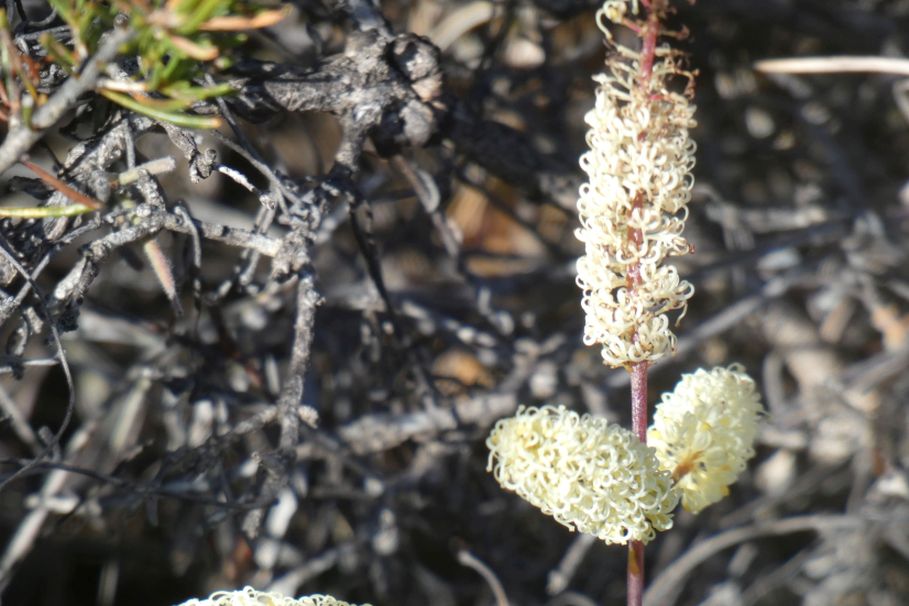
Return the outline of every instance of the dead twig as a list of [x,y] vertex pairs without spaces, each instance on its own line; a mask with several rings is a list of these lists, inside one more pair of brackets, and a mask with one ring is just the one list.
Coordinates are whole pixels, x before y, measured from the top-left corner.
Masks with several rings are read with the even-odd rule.
[[686,578],[702,563],[719,552],[741,543],[769,536],[778,536],[809,531],[821,533],[856,529],[869,522],[856,516],[836,515],[808,515],[759,523],[729,530],[695,544],[660,573],[647,590],[644,597],[644,606],[667,606],[674,603],[677,595],[682,589]]

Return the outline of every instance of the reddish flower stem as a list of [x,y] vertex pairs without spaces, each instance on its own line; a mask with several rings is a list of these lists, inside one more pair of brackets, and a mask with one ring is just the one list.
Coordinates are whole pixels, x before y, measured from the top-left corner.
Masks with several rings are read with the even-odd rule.
[[639,541],[632,541],[629,545],[627,575],[627,606],[641,606],[643,601],[644,583],[644,544]]
[[[660,21],[662,0],[641,0],[641,4],[647,12],[647,19],[638,32],[642,40],[639,82],[640,90],[648,97],[654,62],[657,42],[660,32]],[[642,443],[646,443],[646,434],[648,423],[648,361],[641,361],[630,366],[631,383],[632,430]],[[627,573],[627,606],[642,606],[645,579],[644,544],[639,541],[632,541],[629,545]],[[640,282],[640,268],[636,265],[630,269],[627,281],[630,290]],[[629,230],[628,239],[633,242],[639,243],[644,239],[639,230]],[[634,202],[644,203],[642,196]]]
[[646,444],[646,435],[648,423],[648,377],[647,373],[649,365],[648,361],[643,361],[632,364],[630,372],[631,376],[631,392],[632,426],[633,431],[640,441]]
[[[646,443],[646,434],[648,423],[648,377],[647,373],[649,364],[646,360],[633,364],[629,370],[631,377],[632,430],[642,443]],[[642,603],[645,577],[644,572],[644,544],[639,541],[632,541],[629,546],[627,574],[627,606],[641,606]]]
[[640,71],[640,86],[644,93],[648,91],[653,69],[657,39],[659,35],[660,27],[659,17],[656,11],[651,11],[648,15],[646,22],[642,29],[642,41]]

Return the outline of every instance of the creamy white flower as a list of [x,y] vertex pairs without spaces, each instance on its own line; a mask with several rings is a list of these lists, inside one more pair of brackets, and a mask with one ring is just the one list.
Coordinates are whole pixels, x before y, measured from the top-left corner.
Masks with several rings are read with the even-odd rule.
[[486,442],[490,452],[488,468],[503,487],[514,492],[570,529],[590,534],[610,544],[625,544],[630,540],[651,541],[657,532],[668,529],[672,526],[671,513],[678,501],[669,473],[660,470],[654,451],[640,442],[635,435],[621,426],[608,424],[606,420],[570,411],[563,406],[520,407],[515,416],[498,421]]
[[[605,0],[601,9],[601,12],[610,20],[617,23],[621,23],[628,9],[626,0]],[[636,5],[633,9],[633,13],[637,13]]]
[[329,596],[320,594],[297,598],[287,597],[275,592],[262,592],[248,586],[241,590],[235,591],[220,591],[214,593],[206,599],[192,599],[181,604],[178,606],[356,606]]
[[[588,182],[580,187],[578,209],[581,226],[575,234],[585,245],[585,254],[577,263],[577,282],[583,293],[582,306],[586,315],[584,343],[601,345],[604,362],[612,367],[659,358],[675,349],[676,339],[670,329],[666,312],[685,308],[694,288],[680,279],[675,268],[664,264],[667,257],[688,254],[690,246],[682,234],[692,187],[695,145],[688,133],[694,125],[694,108],[687,96],[670,89],[669,80],[692,77],[677,65],[677,52],[665,46],[658,47],[650,75],[642,73],[640,53],[617,43],[607,62],[607,73],[594,76],[597,86],[595,107],[586,115],[588,151],[580,159],[581,168],[588,174]],[[622,22],[628,12],[628,2],[608,0],[599,11],[596,21],[611,40],[603,20]],[[632,1],[630,14],[636,15],[640,7]]]
[[655,449],[662,468],[672,474],[686,510],[696,513],[726,496],[729,491],[728,486],[734,483],[754,453],[753,445],[758,429],[758,422],[763,410],[754,380],[749,377],[740,364],[709,370],[700,369],[693,373],[684,375],[672,392],[663,395],[661,402],[657,405],[652,426],[647,431],[648,444]]

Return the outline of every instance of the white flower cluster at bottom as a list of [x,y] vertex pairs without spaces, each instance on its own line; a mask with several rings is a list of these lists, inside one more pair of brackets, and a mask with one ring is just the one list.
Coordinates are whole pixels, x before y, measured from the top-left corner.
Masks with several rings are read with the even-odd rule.
[[298,598],[287,597],[275,592],[262,592],[248,586],[241,590],[235,591],[219,591],[204,599],[192,599],[181,604],[178,606],[356,606],[329,596],[319,594]]

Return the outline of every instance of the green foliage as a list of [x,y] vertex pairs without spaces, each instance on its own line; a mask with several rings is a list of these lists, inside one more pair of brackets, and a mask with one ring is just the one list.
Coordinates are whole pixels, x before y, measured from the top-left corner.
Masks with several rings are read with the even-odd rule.
[[55,45],[55,51],[60,53],[61,58],[72,66],[78,64],[74,60],[78,56],[85,57],[95,51],[102,34],[111,28],[118,11],[113,3],[94,0],[49,0],[49,3],[71,29],[76,47],[76,54],[70,53],[59,44]]
[[63,206],[23,207],[0,207],[0,218],[36,219],[41,218],[57,218],[75,216],[88,213],[96,210],[80,204],[72,204]]
[[52,6],[72,31],[72,49],[48,34],[41,38],[50,59],[72,72],[99,47],[105,32],[117,27],[128,27],[134,34],[121,52],[137,57],[138,69],[131,82],[105,83],[100,92],[107,98],[133,111],[184,125],[204,128],[218,126],[217,119],[199,117],[185,111],[198,101],[232,92],[228,85],[198,84],[204,74],[216,72],[230,65],[229,51],[245,40],[244,30],[272,25],[287,15],[285,10],[265,8],[256,3],[237,0],[49,0]]

